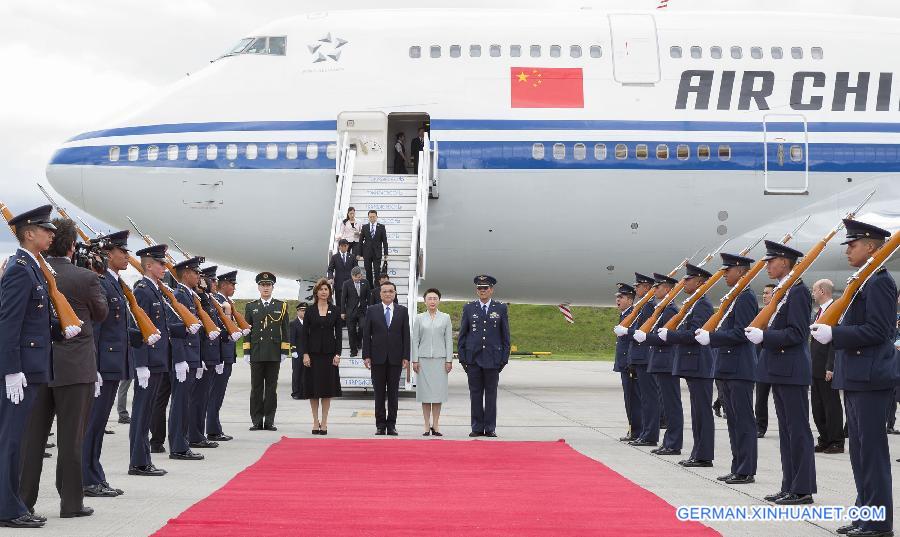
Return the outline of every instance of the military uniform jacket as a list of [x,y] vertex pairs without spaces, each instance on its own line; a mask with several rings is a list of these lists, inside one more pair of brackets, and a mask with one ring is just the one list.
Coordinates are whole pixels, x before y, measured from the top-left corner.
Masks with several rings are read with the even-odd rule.
[[718,329],[710,332],[710,347],[715,349],[714,377],[720,379],[754,381],[756,377],[756,371],[758,359],[756,346],[746,338],[744,330],[753,320],[759,312],[757,299],[753,291],[748,286],[738,296],[732,304],[731,310],[723,319]]
[[487,315],[485,315],[480,301],[476,300],[465,305],[462,312],[458,341],[458,354],[460,363],[467,364],[476,364],[485,369],[500,369],[508,363],[511,346],[507,305],[491,299]]
[[29,384],[47,383],[51,380],[52,364],[52,350],[51,339],[60,337],[58,322],[51,315],[47,283],[39,266],[27,252],[20,248],[10,259],[0,282],[0,372],[4,375],[23,372]]
[[103,379],[114,381],[130,378],[132,346],[141,347],[142,339],[140,332],[133,323],[127,305],[126,299],[119,282],[110,275],[100,275],[100,284],[106,297],[108,309],[108,314],[102,322],[94,323],[93,332],[97,355],[97,365],[98,371]]
[[[616,341],[615,356],[613,370],[617,372],[626,371],[628,366],[627,359],[631,341],[634,341],[627,334],[622,336],[617,336]],[[633,309],[633,305],[622,312],[620,312],[619,319],[620,323]]]
[[[180,340],[181,346],[173,342],[173,372],[174,370],[174,364],[184,361],[188,364],[191,369],[201,367],[201,359],[200,352],[201,336],[206,338],[202,328],[195,334],[186,333],[183,339]],[[190,310],[190,312],[199,318],[199,314],[193,299],[192,291],[182,284],[179,283],[175,292],[175,296],[178,301]]]
[[836,352],[832,385],[834,389],[842,389],[852,391],[870,391],[888,389],[896,386],[900,378],[897,352],[893,344],[897,307],[897,287],[895,281],[885,268],[881,268],[868,279],[853,299],[838,326],[833,327],[833,346]]
[[663,341],[659,336],[657,332],[658,328],[663,327],[678,311],[676,307],[670,303],[663,310],[653,327],[648,334],[645,342],[649,347],[649,354],[647,371],[651,373],[663,373],[672,374],[675,348],[670,342]]
[[811,293],[802,280],[798,280],[786,295],[768,327],[765,331],[757,368],[757,381],[776,384],[811,385],[811,358],[809,348],[811,306],[812,302]]
[[134,286],[134,292],[137,303],[145,311],[160,333],[161,337],[159,341],[152,345],[145,344],[132,350],[133,367],[147,367],[151,373],[163,373],[169,371],[173,364],[173,350],[175,346],[180,346],[182,340],[187,333],[184,324],[168,303],[162,293],[152,281],[145,277]]
[[220,334],[216,339],[210,340],[205,330],[201,329],[200,334],[200,353],[202,362],[209,368],[222,362],[222,341],[226,339],[230,340],[230,335],[225,328],[216,308],[212,301],[215,300],[209,293],[199,293],[201,304],[203,308],[216,325]]
[[[221,345],[221,355],[222,363],[229,364],[234,364],[236,361],[236,343],[223,331],[221,336],[219,338]],[[212,296],[221,304],[224,310],[225,305],[229,302],[225,296],[220,293],[216,293]],[[232,320],[234,320],[234,313],[231,314]],[[234,307],[233,303],[230,307]]]
[[287,304],[279,300],[272,298],[267,308],[260,299],[247,304],[245,310],[245,318],[251,326],[251,333],[244,339],[243,348],[245,354],[249,353],[251,362],[279,362],[282,355],[290,356],[293,350],[290,341],[289,318],[287,314]]
[[647,365],[649,358],[649,343],[646,341],[639,343],[633,339],[634,332],[652,315],[655,308],[655,299],[650,299],[641,309],[636,319],[628,329],[628,335],[630,342],[627,361],[629,365]]
[[696,302],[682,321],[675,330],[669,330],[667,334],[668,342],[676,345],[673,369],[673,374],[684,378],[713,378],[714,358],[714,351],[708,346],[700,345],[695,338],[695,332],[707,322],[713,313],[713,305],[707,297],[703,296]]

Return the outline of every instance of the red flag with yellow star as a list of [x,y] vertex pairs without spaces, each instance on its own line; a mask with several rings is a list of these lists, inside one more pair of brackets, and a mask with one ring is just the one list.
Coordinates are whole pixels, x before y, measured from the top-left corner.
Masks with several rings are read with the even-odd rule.
[[511,108],[584,108],[583,81],[582,68],[548,68],[526,67],[511,67]]

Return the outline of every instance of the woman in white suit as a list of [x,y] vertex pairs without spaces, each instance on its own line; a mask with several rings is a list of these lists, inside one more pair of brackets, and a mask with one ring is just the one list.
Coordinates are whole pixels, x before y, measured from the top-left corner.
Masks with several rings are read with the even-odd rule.
[[449,315],[438,310],[441,297],[440,291],[432,288],[427,290],[423,296],[427,310],[417,315],[412,331],[411,350],[413,368],[417,375],[417,401],[422,402],[425,430],[422,436],[443,436],[439,429],[439,422],[441,407],[448,397],[448,375],[452,368],[453,349],[452,338],[452,323]]

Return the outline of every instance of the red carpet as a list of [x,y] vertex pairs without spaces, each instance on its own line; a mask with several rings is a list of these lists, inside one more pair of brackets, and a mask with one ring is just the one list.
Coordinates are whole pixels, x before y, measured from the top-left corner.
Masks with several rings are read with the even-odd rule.
[[263,457],[210,496],[196,504],[158,531],[155,536],[218,537],[230,536],[253,537],[297,535],[322,536],[362,536],[499,535],[560,537],[582,535],[713,536],[718,532],[700,524],[676,521],[674,507],[599,463],[580,454],[562,442],[495,442],[491,441],[284,439],[269,448]]

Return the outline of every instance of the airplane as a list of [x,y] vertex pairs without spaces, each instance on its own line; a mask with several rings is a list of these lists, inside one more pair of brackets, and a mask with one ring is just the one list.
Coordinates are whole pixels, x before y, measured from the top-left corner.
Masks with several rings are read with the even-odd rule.
[[[124,228],[130,215],[157,238],[174,237],[186,248],[223,263],[307,279],[321,275],[334,246],[334,228],[351,204],[364,224],[368,208],[380,209],[389,231],[389,265],[415,299],[418,288],[439,287],[445,297],[472,298],[472,277],[483,272],[498,278],[497,296],[505,301],[546,304],[610,305],[618,282],[632,282],[634,272],[666,272],[697,248],[713,251],[725,238],[734,252],[766,233],[775,240],[812,215],[791,246],[807,250],[874,189],[876,194],[857,217],[886,228],[900,224],[900,71],[891,53],[898,46],[896,10],[876,16],[810,10],[796,11],[769,2],[765,11],[721,10],[715,2],[692,2],[687,9],[629,9],[625,4],[593,9],[465,9],[360,10],[310,13],[276,21],[246,36],[221,57],[154,97],[61,144],[45,170],[50,184],[69,201],[100,219]],[[832,241],[805,280],[829,277],[840,287],[850,272],[838,241]],[[407,144],[423,126],[428,138],[417,168],[393,169],[395,134],[404,132]]]

